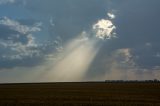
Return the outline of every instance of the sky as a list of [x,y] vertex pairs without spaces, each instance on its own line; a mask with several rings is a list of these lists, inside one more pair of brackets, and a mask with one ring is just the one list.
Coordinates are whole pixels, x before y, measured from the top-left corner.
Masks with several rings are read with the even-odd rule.
[[160,28],[159,30],[160,22],[160,1],[158,0],[0,0],[0,83],[25,82],[66,82],[89,81],[120,80],[147,80],[160,79],[160,44],[159,40]]

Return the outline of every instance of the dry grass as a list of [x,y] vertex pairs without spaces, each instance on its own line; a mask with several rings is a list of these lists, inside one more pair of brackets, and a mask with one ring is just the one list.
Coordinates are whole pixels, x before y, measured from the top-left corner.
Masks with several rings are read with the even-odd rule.
[[105,105],[112,106],[160,106],[160,83],[41,83],[37,84],[6,84],[0,85],[0,106],[52,106],[57,105],[62,106],[60,105],[73,106],[107,106]]

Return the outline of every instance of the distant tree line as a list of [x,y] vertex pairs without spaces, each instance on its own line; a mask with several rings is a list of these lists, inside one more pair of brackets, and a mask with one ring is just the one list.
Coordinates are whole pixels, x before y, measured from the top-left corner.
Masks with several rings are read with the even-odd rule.
[[126,82],[131,83],[129,82],[133,83],[142,82],[142,83],[147,82],[145,83],[155,82],[153,83],[157,82],[155,83],[160,83],[160,80],[156,79],[152,80],[105,80],[105,82],[110,83],[128,83]]

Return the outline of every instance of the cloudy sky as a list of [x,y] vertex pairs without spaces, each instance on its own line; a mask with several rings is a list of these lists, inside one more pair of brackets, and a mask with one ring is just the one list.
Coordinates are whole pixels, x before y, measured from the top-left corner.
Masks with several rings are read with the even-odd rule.
[[64,81],[90,81],[113,80],[141,80],[160,79],[160,28],[160,11],[160,0],[0,0],[0,83],[11,82],[41,82]]

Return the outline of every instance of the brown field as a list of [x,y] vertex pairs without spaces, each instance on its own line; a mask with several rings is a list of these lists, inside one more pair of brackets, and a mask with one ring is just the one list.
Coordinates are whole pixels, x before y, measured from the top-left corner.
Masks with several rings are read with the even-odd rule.
[[160,83],[116,83],[94,82],[84,82],[82,83],[79,82],[75,83],[44,83],[12,84],[1,84],[0,87],[0,106],[52,106],[56,105],[61,106],[107,106],[105,105],[112,106],[160,106]]

